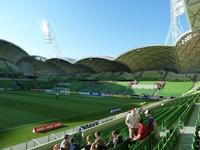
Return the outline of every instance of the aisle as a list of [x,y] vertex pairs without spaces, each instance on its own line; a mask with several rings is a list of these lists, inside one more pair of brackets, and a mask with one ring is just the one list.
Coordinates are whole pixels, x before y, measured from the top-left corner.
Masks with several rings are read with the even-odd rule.
[[179,139],[177,143],[177,147],[176,145],[175,150],[191,150],[192,140],[193,142],[193,137],[195,130],[195,126],[198,115],[198,111],[200,106],[200,103],[196,103],[189,119],[187,123],[181,131],[181,133]]

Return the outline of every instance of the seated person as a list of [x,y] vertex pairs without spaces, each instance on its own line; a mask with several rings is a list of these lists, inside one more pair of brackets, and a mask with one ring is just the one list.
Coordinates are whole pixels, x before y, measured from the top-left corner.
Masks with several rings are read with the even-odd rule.
[[70,150],[70,143],[66,143],[63,147],[60,148],[60,150]]
[[57,144],[55,144],[53,148],[53,150],[59,150],[59,145]]
[[[65,149],[63,150],[71,150],[71,148],[70,143],[66,143],[65,145]],[[62,150],[62,149],[61,148],[61,150]]]
[[95,138],[96,138],[94,142],[96,144],[104,146],[105,142],[104,141],[101,137],[100,132],[96,132],[95,134]]
[[107,146],[107,148],[111,147],[115,148],[120,144],[124,141],[123,140],[118,131],[116,130],[115,129],[112,133],[113,141],[111,143],[107,144],[106,148]]
[[70,150],[80,150],[80,146],[79,145],[75,143],[75,139],[74,138],[70,138],[69,140],[70,146]]
[[91,146],[93,142],[92,141],[92,137],[91,136],[87,136],[86,141],[87,139],[87,144],[84,148],[84,150],[90,150]]
[[93,143],[90,149],[91,150],[108,150],[106,148],[101,145]]
[[152,116],[149,110],[146,110],[145,113],[145,115],[147,118],[148,123],[147,124],[149,131],[149,133],[156,133],[157,127],[158,126],[156,121],[155,120]]
[[135,135],[133,139],[134,141],[139,140],[143,140],[149,135],[149,131],[147,126],[143,123],[143,119],[141,119],[139,120],[139,124],[138,133],[136,137]]
[[101,137],[100,132],[95,132],[95,136],[96,138],[94,142],[91,146],[91,149],[89,150],[96,150],[97,148],[95,147],[98,147],[98,149],[104,149],[105,147],[105,143],[103,139]]
[[65,149],[66,148],[66,144],[70,143],[69,142],[69,135],[67,133],[64,137],[64,140],[61,142],[60,149],[62,148]]

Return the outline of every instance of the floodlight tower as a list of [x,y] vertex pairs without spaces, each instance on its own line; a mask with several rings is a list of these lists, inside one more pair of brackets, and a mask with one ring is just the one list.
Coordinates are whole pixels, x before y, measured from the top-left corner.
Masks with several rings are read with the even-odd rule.
[[50,25],[48,21],[43,21],[42,24],[42,28],[43,32],[44,40],[46,44],[51,44],[54,50],[55,57],[57,57],[57,58],[61,56],[62,51],[60,46],[53,31],[53,30]]
[[171,21],[168,33],[166,39],[165,44],[168,44],[170,41],[171,38],[171,42],[174,43],[176,42],[178,38],[182,35],[184,31],[182,26],[181,23],[181,17],[185,12],[185,5],[184,0],[170,0],[170,16]]

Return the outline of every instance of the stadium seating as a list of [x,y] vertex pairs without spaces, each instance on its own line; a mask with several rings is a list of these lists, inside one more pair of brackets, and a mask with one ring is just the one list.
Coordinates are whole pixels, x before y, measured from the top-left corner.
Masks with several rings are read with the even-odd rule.
[[200,110],[199,108],[198,117],[196,121],[196,123],[195,132],[193,138],[193,142],[191,146],[192,148],[192,150],[199,150],[200,148],[200,138],[198,134],[198,131],[200,131]]
[[144,89],[135,88],[134,90],[133,88],[134,94],[139,95],[153,95],[154,91],[154,89],[146,89],[142,88]]
[[152,149],[154,150],[160,150],[173,149],[175,144],[176,144],[177,141],[180,134],[180,126],[178,125],[174,127],[173,127],[169,130],[168,131],[165,136],[161,139],[160,140],[157,145]]
[[168,73],[165,79],[167,81],[191,81],[193,77],[192,73],[191,75],[189,74],[177,74],[172,72],[168,72]]
[[111,82],[107,81],[103,82],[102,80],[102,82],[98,81],[100,82],[92,81],[81,81],[77,82],[75,81],[73,82],[69,82],[71,83],[70,90],[74,91],[91,92],[95,92],[110,93],[114,93],[112,94],[118,93],[122,94],[126,92],[130,92],[130,88],[128,89],[129,82]]
[[21,74],[21,72],[16,65],[13,64],[9,62],[2,59],[0,59],[0,74],[1,76],[10,75],[16,75],[14,76]]
[[147,87],[142,88],[143,85],[153,86],[155,85],[156,87],[156,81],[139,81],[138,87],[139,86],[141,87],[139,88],[136,87],[134,88],[131,87],[131,82],[121,81],[68,81],[64,82],[65,77],[64,76],[56,77],[58,76],[48,75],[42,75],[44,76],[39,76],[33,84],[33,80],[19,79],[12,79],[15,81],[11,83],[10,79],[0,79],[4,81],[1,81],[0,82],[0,86],[15,89],[17,84],[18,88],[25,89],[31,89],[35,88],[44,89],[51,89],[54,87],[62,85],[67,88],[68,88],[72,91],[81,92],[97,92],[109,94],[118,94],[133,95],[131,94],[140,95],[153,95],[155,92],[155,95],[162,96],[179,96],[181,95],[192,88],[193,84],[192,82],[166,82],[166,84],[163,89],[158,90],[154,88],[145,88]]
[[142,81],[157,81],[161,80],[161,79],[165,72],[163,71],[146,71],[141,75],[143,76],[139,79]]
[[5,89],[13,88],[14,89],[16,87],[13,80],[9,79],[10,80],[6,79],[1,79],[0,82],[0,87],[4,88]]
[[36,89],[37,87],[37,83],[35,81],[31,80],[17,80],[16,82],[18,86],[20,86],[21,89]]
[[159,90],[158,89],[156,95],[163,96],[178,96],[188,91],[189,90],[193,87],[193,83],[191,81],[187,82],[169,82],[167,81],[163,89]]
[[[66,83],[70,83],[71,86],[67,88],[69,88],[73,91],[92,92],[110,93],[115,94],[127,94],[146,95],[153,95],[156,89],[154,88],[141,88],[143,87],[137,88],[138,87],[132,88],[130,82],[120,81],[72,81]],[[177,96],[181,95],[187,91],[188,90],[192,88],[193,84],[192,82],[167,82],[163,89],[159,90],[157,90],[156,95],[161,96]],[[156,82],[154,81],[139,81],[139,84],[137,85],[149,85],[156,86]]]
[[21,74],[21,72],[17,66],[9,62],[4,61],[6,62],[4,63],[8,66],[6,66],[11,74]]
[[[154,117],[158,124],[159,125],[158,130],[166,130],[167,132],[166,136],[159,138],[160,139],[156,145],[153,146],[154,150],[163,150],[167,148],[168,149],[172,148],[177,140],[179,135],[181,125],[186,122],[192,109],[192,107],[196,100],[199,96],[199,94],[194,94],[196,95],[191,95],[172,100],[172,101],[163,105],[158,108],[151,110]],[[102,131],[102,136],[106,141],[110,141],[111,139],[111,132],[114,130],[118,130],[124,139],[129,139],[128,138],[128,130],[124,122],[122,122],[122,123],[109,128],[106,130]],[[130,150],[148,150],[150,146],[151,147],[152,147],[152,143],[153,135],[150,135],[149,137],[142,141],[137,142],[137,144],[130,147]],[[127,141],[125,140],[125,142],[117,147],[115,150],[117,150],[123,147],[127,147]],[[145,118],[143,114],[141,117]]]

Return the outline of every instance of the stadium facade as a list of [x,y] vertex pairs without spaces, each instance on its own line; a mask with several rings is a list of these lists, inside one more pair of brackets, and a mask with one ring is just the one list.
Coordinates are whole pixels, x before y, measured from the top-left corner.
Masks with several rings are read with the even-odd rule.
[[61,58],[56,58],[46,59],[42,57],[38,56],[32,56],[18,46],[10,42],[4,40],[0,40],[0,76],[24,76],[31,77],[43,75],[64,75],[74,73],[91,73],[114,72],[130,72],[153,71],[168,71],[183,74],[200,74],[200,9],[200,2],[196,0],[185,0],[186,8],[191,30],[180,37],[174,45],[166,46],[168,45],[156,45],[148,46],[132,49],[116,58],[112,60],[106,59],[107,58],[91,57],[82,59],[74,63],[71,63]]

